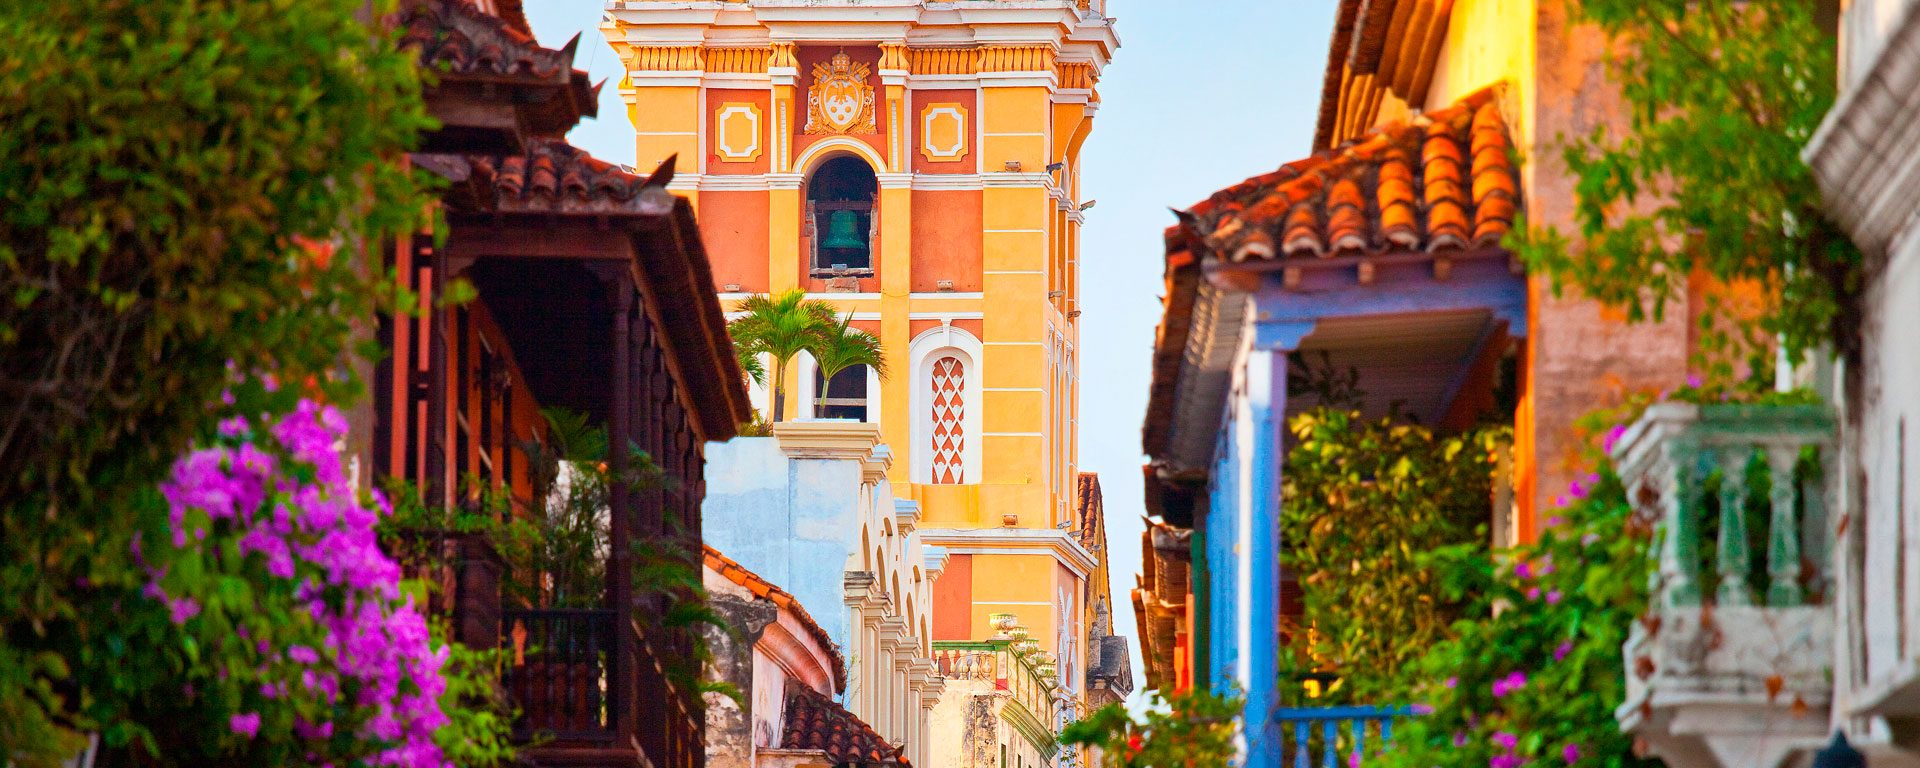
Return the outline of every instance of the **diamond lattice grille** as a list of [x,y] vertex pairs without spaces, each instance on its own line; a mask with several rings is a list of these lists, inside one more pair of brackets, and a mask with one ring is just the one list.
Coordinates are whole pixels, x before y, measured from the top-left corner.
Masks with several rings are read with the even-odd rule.
[[931,416],[932,484],[963,484],[964,416],[964,401],[965,371],[962,363],[957,357],[947,356],[935,361],[932,368],[932,380]]

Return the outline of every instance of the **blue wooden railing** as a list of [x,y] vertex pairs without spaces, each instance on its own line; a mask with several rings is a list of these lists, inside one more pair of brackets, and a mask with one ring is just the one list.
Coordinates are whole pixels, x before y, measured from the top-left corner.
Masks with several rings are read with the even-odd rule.
[[1283,759],[1279,765],[1295,768],[1349,768],[1360,765],[1368,753],[1369,744],[1376,753],[1391,740],[1394,719],[1415,714],[1414,708],[1407,707],[1343,706],[1339,707],[1299,707],[1274,709],[1272,720],[1279,737],[1279,746]]

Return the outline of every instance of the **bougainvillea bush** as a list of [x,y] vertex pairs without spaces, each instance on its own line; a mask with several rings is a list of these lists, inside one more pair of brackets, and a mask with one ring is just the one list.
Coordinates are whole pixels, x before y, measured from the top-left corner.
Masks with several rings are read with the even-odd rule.
[[161,510],[134,538],[131,552],[143,576],[138,595],[126,599],[128,631],[139,632],[150,654],[136,660],[154,693],[134,703],[134,720],[175,725],[135,733],[134,754],[163,755],[177,763],[445,766],[435,735],[449,720],[441,708],[448,648],[431,643],[426,619],[400,588],[400,568],[379,549],[375,528],[386,501],[357,491],[337,450],[347,425],[337,409],[301,398],[283,414],[221,419],[216,434],[181,456],[149,500]]
[[[286,452],[259,413],[289,413],[291,402],[269,407],[241,391],[231,413],[247,414],[250,449],[215,434],[216,402],[237,371],[266,372],[341,404],[356,387],[343,357],[356,323],[370,322],[383,281],[356,256],[388,234],[412,230],[425,210],[415,175],[396,161],[428,126],[416,56],[364,22],[392,11],[391,1],[214,2],[67,1],[0,3],[0,247],[0,543],[0,758],[24,768],[55,765],[79,752],[90,734],[141,763],[207,765],[214,753],[251,765],[299,763],[306,754],[284,740],[299,717],[334,734],[310,739],[317,756],[351,751],[332,742],[357,738],[360,726],[287,693],[266,699],[256,683],[302,677],[283,652],[321,654],[322,626],[269,570],[287,566],[266,537],[239,544],[252,526],[184,510],[183,524],[206,518],[176,554],[162,482],[188,493],[216,449],[294,476],[315,471]],[[373,727],[407,733],[417,722],[398,713]],[[298,499],[286,508],[289,526],[310,509]],[[242,653],[243,642],[263,640],[270,653]],[[344,687],[362,676],[343,668],[335,678]],[[316,490],[322,508],[345,502]],[[253,612],[241,618],[231,607],[250,602]]]
[[1613,710],[1624,698],[1623,644],[1633,623],[1641,618],[1646,605],[1648,524],[1635,519],[1618,477],[1598,473],[1578,481],[1561,499],[1567,505],[1551,511],[1537,542],[1458,566],[1449,577],[1481,597],[1467,617],[1455,623],[1450,637],[1438,643],[1403,672],[1408,700],[1431,712],[1396,725],[1393,746],[1376,764],[1393,768],[1473,767],[1506,768],[1624,767],[1655,764],[1635,756],[1631,737],[1621,732]]

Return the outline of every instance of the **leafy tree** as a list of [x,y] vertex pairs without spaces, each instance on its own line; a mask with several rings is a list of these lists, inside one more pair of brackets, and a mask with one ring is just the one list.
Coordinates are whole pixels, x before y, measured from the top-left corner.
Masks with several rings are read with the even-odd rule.
[[[355,0],[267,3],[82,0],[51,3],[0,2],[0,233],[0,648],[0,742],[15,765],[43,766],[76,753],[79,733],[98,732],[109,748],[135,750],[143,760],[212,764],[208,757],[241,749],[219,711],[241,700],[183,692],[182,679],[213,680],[210,669],[245,658],[212,610],[184,622],[141,590],[154,581],[135,560],[136,535],[155,541],[170,524],[155,488],[192,441],[212,439],[220,398],[237,377],[272,374],[265,382],[342,403],[357,386],[339,363],[358,318],[370,318],[379,283],[359,268],[358,254],[390,233],[412,228],[424,209],[415,179],[396,161],[427,123],[414,57],[357,19],[383,17],[392,3]],[[182,554],[168,588],[212,588],[228,603],[267,587],[256,563],[219,573],[216,555]],[[261,388],[238,388],[235,409],[252,417],[276,406]],[[235,532],[215,525],[204,551],[214,553]],[[193,747],[173,754],[154,749],[156,734]]]
[[[1507,430],[1485,429],[1449,437],[1387,418],[1369,422],[1357,411],[1319,409],[1294,416],[1288,423],[1296,442],[1286,458],[1281,516],[1282,564],[1302,582],[1302,622],[1293,629],[1280,666],[1292,677],[1335,677],[1340,682],[1308,703],[1403,703],[1403,667],[1445,636],[1473,599],[1447,578],[1453,564],[1485,557],[1494,464]],[[1304,697],[1303,687],[1282,682],[1283,698]]]
[[1122,705],[1109,705],[1064,728],[1059,740],[1064,744],[1096,747],[1102,754],[1101,768],[1210,768],[1229,765],[1236,754],[1236,721],[1244,704],[1237,694],[1220,695],[1199,687],[1174,693],[1170,698],[1159,691],[1150,692],[1148,705],[1138,717]]
[[854,366],[866,366],[873,369],[880,378],[887,377],[887,361],[879,339],[871,334],[850,327],[851,317],[850,312],[821,333],[816,341],[808,350],[814,357],[823,382],[816,400],[816,414],[824,410],[833,378],[841,372]]
[[793,289],[773,296],[759,294],[747,297],[739,306],[742,315],[729,323],[729,332],[742,358],[766,354],[773,359],[773,376],[774,422],[784,419],[785,374],[792,359],[801,352],[812,350],[838,322],[837,314],[829,303],[807,299],[804,290]]
[[1670,300],[1685,299],[1688,280],[1697,275],[1760,288],[1767,309],[1739,316],[1710,312],[1700,319],[1712,373],[1723,379],[1733,374],[1733,362],[1762,353],[1775,333],[1794,354],[1832,338],[1847,351],[1855,341],[1859,252],[1823,212],[1817,188],[1800,154],[1835,99],[1835,43],[1816,18],[1817,4],[1794,0],[1585,0],[1577,4],[1579,18],[1595,24],[1615,42],[1608,62],[1625,102],[1626,126],[1618,133],[1603,125],[1568,141],[1563,157],[1575,178],[1579,247],[1555,228],[1520,228],[1508,244],[1561,286],[1571,284],[1588,296],[1626,309],[1632,319],[1659,318]]

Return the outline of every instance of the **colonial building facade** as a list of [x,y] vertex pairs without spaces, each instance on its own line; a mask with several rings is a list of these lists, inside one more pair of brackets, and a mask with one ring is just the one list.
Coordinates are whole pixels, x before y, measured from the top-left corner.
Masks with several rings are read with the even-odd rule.
[[[983,642],[996,635],[992,616],[1013,613],[1041,650],[1055,657],[1052,701],[1036,717],[1049,729],[1087,691],[1089,584],[1101,562],[1076,533],[1080,227],[1089,200],[1081,195],[1079,156],[1100,100],[1094,86],[1118,44],[1102,0],[1035,0],[1031,2],[888,0],[625,1],[610,3],[603,31],[628,71],[620,86],[634,117],[639,165],[678,155],[685,169],[669,187],[694,203],[715,261],[714,286],[723,302],[798,288],[833,304],[857,327],[880,338],[891,365],[888,377],[857,367],[825,382],[804,354],[785,385],[787,414],[871,423],[893,457],[886,473],[894,494],[917,506],[919,539],[948,553],[945,570],[913,618],[934,642]],[[870,586],[876,601],[901,601],[891,577]],[[753,394],[766,412],[769,386]],[[737,547],[728,553],[758,569]]]

